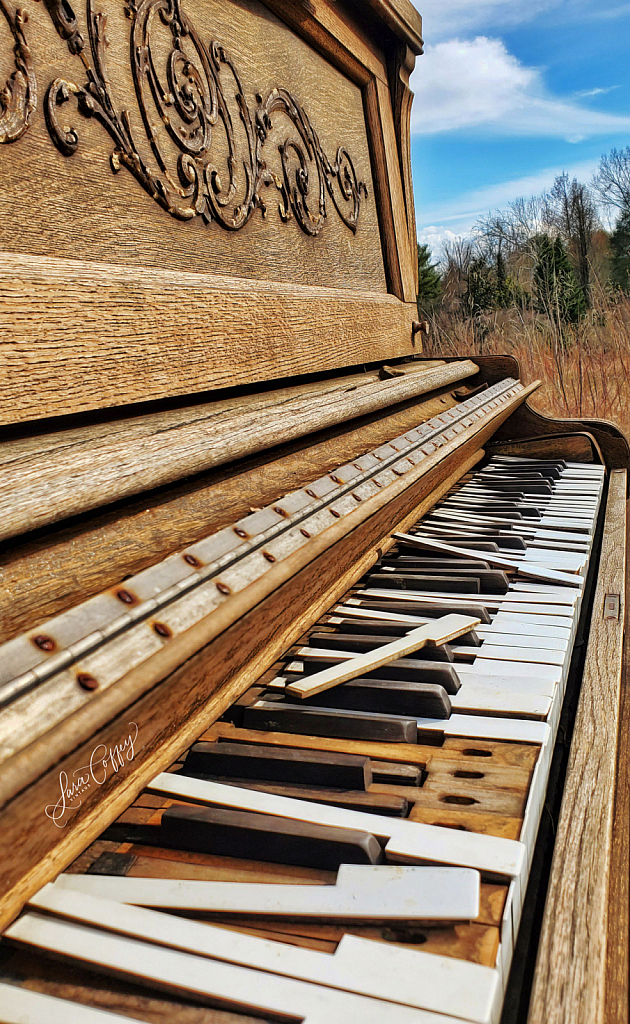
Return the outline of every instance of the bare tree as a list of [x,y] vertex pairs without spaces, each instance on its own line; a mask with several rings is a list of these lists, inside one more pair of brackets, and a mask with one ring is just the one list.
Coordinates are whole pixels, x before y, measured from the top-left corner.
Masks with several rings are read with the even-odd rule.
[[592,180],[592,186],[601,202],[610,207],[615,207],[622,210],[630,210],[630,145],[623,150],[612,149],[608,155],[602,156],[598,171]]
[[588,302],[590,291],[590,274],[594,232],[598,229],[599,223],[592,196],[587,186],[574,179],[570,180],[566,173],[556,177],[552,188],[544,196],[545,220],[554,233],[559,234],[565,242],[574,265],[578,280]]

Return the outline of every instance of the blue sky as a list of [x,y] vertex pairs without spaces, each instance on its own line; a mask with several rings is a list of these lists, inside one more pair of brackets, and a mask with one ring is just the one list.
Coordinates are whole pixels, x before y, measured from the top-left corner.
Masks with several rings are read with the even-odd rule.
[[412,117],[412,158],[419,240],[428,242],[437,256],[444,238],[469,232],[478,217],[518,197],[540,193],[562,171],[588,182],[603,152],[630,145],[630,2],[615,0],[414,0],[424,22],[425,55],[419,58],[411,82],[416,95]]

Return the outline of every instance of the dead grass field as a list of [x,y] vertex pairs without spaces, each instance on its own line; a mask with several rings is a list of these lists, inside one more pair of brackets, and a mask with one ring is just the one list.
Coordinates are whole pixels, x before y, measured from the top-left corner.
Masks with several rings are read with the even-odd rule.
[[440,311],[432,318],[430,338],[425,341],[424,355],[461,355],[475,353],[512,355],[519,361],[522,381],[527,382],[540,377],[544,385],[531,401],[532,405],[548,415],[559,417],[595,417],[613,421],[630,439],[630,296],[618,296],[613,300],[600,297],[580,325],[563,329],[563,338],[547,319],[519,309],[500,310],[486,315],[476,329],[472,321]]

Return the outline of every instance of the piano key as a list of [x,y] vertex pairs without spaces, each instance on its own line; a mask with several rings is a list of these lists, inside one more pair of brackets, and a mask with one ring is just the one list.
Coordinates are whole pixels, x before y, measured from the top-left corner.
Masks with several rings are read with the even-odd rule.
[[[380,666],[367,674],[367,678],[384,680],[407,681],[442,687],[446,694],[456,693],[459,685],[455,666],[450,663],[428,661],[410,658],[402,658]],[[307,676],[312,679],[314,674],[320,674],[323,669],[344,664],[348,665],[359,656],[353,650],[340,650],[317,648],[299,648],[293,661],[286,665],[286,675],[295,674]],[[432,695],[435,691],[426,691]],[[433,695],[429,698],[433,703]]]
[[405,637],[383,646],[374,651],[356,656],[348,662],[328,668],[304,681],[297,681],[289,685],[288,690],[293,694],[303,696],[315,694],[350,679],[359,677],[388,663],[420,649],[428,642],[439,643],[447,642],[475,628],[479,620],[463,616],[449,615],[413,630]]
[[[502,555],[490,554],[487,559],[492,563],[502,568],[516,569],[523,574],[537,578],[561,582],[571,586],[579,587],[583,586],[584,581],[582,577],[569,573],[546,568],[540,568],[534,564],[524,564]],[[411,538],[417,542],[418,546],[440,551],[449,551],[454,554],[465,556],[468,552],[464,549],[425,537]],[[396,539],[404,539],[409,542],[410,535],[395,533]]]
[[[333,954],[323,954],[222,928],[215,925],[179,919],[149,910],[84,896],[47,885],[30,902],[33,907],[60,914],[72,920],[103,927],[108,930],[227,962],[375,997],[433,1009],[439,1013],[460,1012],[464,1006],[471,1020],[487,1022],[498,984],[498,972],[475,964],[459,963],[449,958],[417,951],[382,948],[385,959],[373,971],[364,969],[365,958],[370,956],[375,943],[345,933]],[[431,1016],[426,1019],[426,1024],[449,1024],[449,1018]],[[449,984],[435,986],[435,977]]]
[[[376,626],[370,634],[365,636],[349,632],[345,633],[337,630],[333,631],[320,632],[316,630],[309,635],[309,650],[313,648],[334,651],[344,650],[355,654],[373,650],[392,642],[396,637],[379,634]],[[445,644],[432,649],[425,647],[422,651],[422,661],[450,663],[454,660],[450,644]],[[399,637],[408,635],[411,630],[401,632]],[[296,653],[300,656],[301,647]],[[426,624],[433,621],[428,619]]]
[[[450,716],[452,700],[443,688],[437,685],[415,682],[359,678],[340,684],[320,695],[308,696],[304,698],[308,706],[321,706],[331,709],[355,710],[415,717],[420,716],[425,717],[446,718]],[[290,683],[286,689],[289,695],[293,694]]]
[[[235,778],[224,780],[228,784],[233,784],[274,794],[356,810],[364,810],[371,813],[406,818],[409,812],[409,802],[403,797],[383,795],[373,792],[319,788],[310,788],[302,785],[280,784],[268,782],[261,782],[248,779]],[[212,776],[197,773],[193,777],[212,779]],[[374,782],[383,783],[385,779],[375,777]],[[417,779],[413,784],[421,785],[421,779]],[[395,784],[402,784],[400,780]],[[393,782],[393,778],[387,781]],[[418,775],[419,770],[414,774]]]
[[486,659],[496,661],[524,662],[530,665],[549,665],[560,666],[564,665],[566,658],[566,649],[559,650],[555,649],[541,648],[531,645],[518,647],[516,643],[503,644],[489,640],[477,649],[463,647],[458,649],[459,656],[473,659],[476,664]]
[[377,596],[365,596],[367,591],[357,592],[357,596],[347,598],[343,608],[354,607],[361,609],[365,609],[406,612],[407,610],[425,621],[426,618],[434,618],[441,614],[461,614],[479,618],[481,622],[490,623],[490,616],[483,606],[476,601],[474,606],[465,602],[460,602],[451,598],[440,604],[439,609],[434,602],[425,602],[421,599],[407,594],[404,607],[398,602],[399,592],[396,592],[396,599],[380,598],[381,591],[375,589],[372,593]]
[[[21,916],[11,927],[11,937],[23,943],[89,964],[101,970],[115,972],[137,983],[151,983],[167,990],[197,998],[202,997],[243,1012],[255,1012],[271,1016],[294,1017],[306,1024],[329,1024],[333,1020],[357,1020],[364,1024],[382,1024],[384,1011],[390,1024],[447,1024],[442,1018],[423,1010],[353,994],[347,992],[213,959],[210,971],[208,958],[124,936],[30,911]],[[169,915],[169,928],[175,927]],[[122,906],[115,904],[120,916]],[[453,1017],[448,1024],[457,1024]]]
[[470,920],[479,916],[480,879],[478,871],[462,868],[400,867],[341,864],[334,885],[297,885],[237,882],[189,881],[156,878],[118,877],[97,875],[63,874],[56,879],[55,886],[99,898],[140,906],[173,910],[193,910],[219,914],[276,917],[354,922]]
[[[376,586],[381,580],[387,585],[389,581],[395,581],[404,589],[413,589],[415,580],[421,585],[430,579],[433,591],[441,590],[469,592],[473,593],[500,592],[508,589],[508,577],[500,570],[458,569],[451,572],[443,571],[439,575],[433,574],[430,570],[402,567],[398,569],[383,566],[377,572],[367,575],[366,586]],[[468,580],[477,585],[466,588],[461,584]],[[435,585],[436,581],[440,581],[440,585]]]
[[15,983],[0,982],[0,1004],[2,1008],[3,1024],[131,1024],[132,1018],[117,1013],[103,1010],[20,986]]
[[467,670],[472,667],[462,664],[460,668],[461,688],[467,691],[471,686],[478,687],[492,687],[505,694],[510,693],[537,694],[542,696],[553,697],[558,686],[557,677],[549,679],[537,673],[532,675],[519,674],[509,665],[503,664],[503,673],[470,671]]
[[481,716],[454,714],[445,722],[429,719],[417,719],[417,725],[419,742],[437,742],[442,743],[448,738],[458,738],[474,740],[485,740],[531,744],[536,743],[541,745],[547,741],[550,735],[549,726],[544,721],[492,716]]
[[[540,606],[540,613],[544,614],[544,606],[564,607],[569,610],[567,614],[574,608],[580,595],[573,589],[565,588],[565,594],[546,595],[534,592],[520,592],[510,589],[507,593],[498,595],[467,596],[466,603],[473,607],[479,606],[490,608],[507,608],[515,603]],[[445,594],[426,591],[410,593],[402,591],[391,591],[372,588],[355,592],[355,599],[370,598],[386,598],[388,602],[398,601],[402,604],[413,602],[430,603],[434,605],[457,598],[457,594]]]
[[[508,646],[514,645],[527,648],[535,648],[566,652],[569,646],[570,639],[541,635],[533,635],[534,631],[530,629],[529,633],[524,631],[514,633],[508,631],[502,632],[500,625],[493,624],[491,628],[478,634],[485,641],[481,649],[466,647],[466,652],[473,656],[481,653],[488,643],[497,644]],[[456,655],[462,648],[458,646],[455,650]]]
[[[350,609],[356,613],[351,617],[339,616],[330,616],[325,624],[329,627],[337,627],[341,632],[346,634],[370,636],[376,631],[389,639],[404,635],[417,625],[430,620],[430,616],[411,616],[409,622],[395,621],[395,613],[381,612],[378,620],[357,614],[356,609]],[[457,642],[478,647],[481,642],[475,630],[459,637]],[[448,650],[452,652],[451,645]]]
[[417,743],[417,735],[415,718],[363,712],[347,712],[267,701],[260,701],[243,711],[243,726],[247,729],[294,733],[302,733],[313,736],[392,743]]
[[466,684],[452,701],[453,714],[495,715],[545,721],[551,710],[552,697],[540,693],[502,692],[499,688],[480,684]]
[[524,867],[524,849],[520,843],[476,834],[448,834],[449,830],[427,826],[420,828],[417,823],[352,811],[347,811],[223,785],[219,783],[189,779],[162,772],[147,786],[149,790],[169,798],[190,800],[196,803],[230,808],[248,813],[262,814],[329,828],[362,830],[385,841],[385,851],[388,860],[403,863],[427,862],[473,868],[489,875],[518,878]]
[[373,780],[369,758],[356,755],[329,754],[313,751],[279,749],[272,747],[253,747],[243,744],[198,742],[189,749],[182,771],[188,775],[194,774],[211,775],[217,777],[233,777],[360,790],[366,790]]
[[[255,859],[263,856],[266,862],[292,864],[328,870],[337,870],[342,863],[361,863],[378,864],[382,859],[382,851],[376,838],[368,833],[350,829],[330,829],[309,821],[288,823],[269,814],[256,814],[217,807],[203,807],[175,805],[164,810],[155,841],[179,849],[223,856]],[[178,777],[190,784],[199,780],[183,775]]]

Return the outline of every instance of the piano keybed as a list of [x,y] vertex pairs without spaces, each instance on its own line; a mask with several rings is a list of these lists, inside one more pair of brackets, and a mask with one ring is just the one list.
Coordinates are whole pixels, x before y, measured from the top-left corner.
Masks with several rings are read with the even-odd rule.
[[[542,809],[605,483],[605,470],[596,465],[495,456],[462,479],[381,558],[168,772],[161,773],[64,875],[37,894],[5,935],[22,946],[168,993],[171,1007],[210,1003],[228,1010],[198,1020],[245,1021],[244,1014],[319,1023],[334,1021],[439,1024],[499,1021]],[[52,984],[37,994],[21,986],[2,984],[3,1021],[61,1021],[93,1024],[127,1020],[124,990],[120,990],[115,1015],[100,1009],[88,971],[68,1002]],[[431,642],[362,674],[353,663],[428,627],[434,630],[446,616],[459,618],[459,632],[447,643]],[[144,1020],[157,1019],[146,1004]]]

